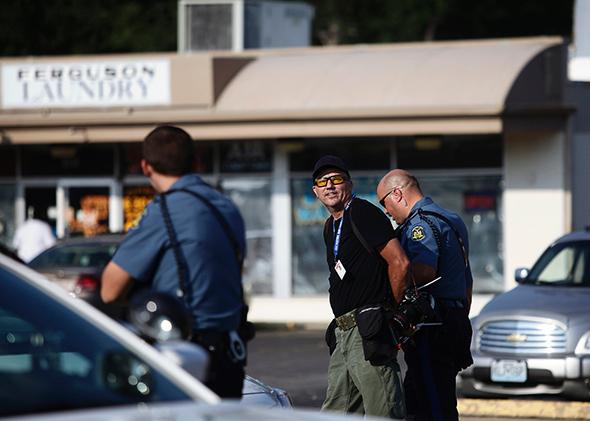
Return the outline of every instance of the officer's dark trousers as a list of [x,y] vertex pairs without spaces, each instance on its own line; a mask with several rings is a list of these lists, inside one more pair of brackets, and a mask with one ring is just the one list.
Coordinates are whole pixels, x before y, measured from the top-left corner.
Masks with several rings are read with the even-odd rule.
[[194,336],[193,341],[202,346],[208,351],[210,359],[209,371],[205,384],[209,388],[222,398],[237,399],[241,399],[244,379],[245,375],[244,366],[244,361],[237,361],[233,358],[229,349],[229,341],[227,333],[199,333]]
[[426,327],[417,332],[413,337],[411,342],[404,345],[405,360],[408,367],[404,382],[408,420],[429,421],[449,421],[458,420],[456,392],[456,376],[461,368],[471,364],[471,358],[469,350],[471,335],[471,327],[466,310],[457,308],[445,310],[444,325],[435,327]]

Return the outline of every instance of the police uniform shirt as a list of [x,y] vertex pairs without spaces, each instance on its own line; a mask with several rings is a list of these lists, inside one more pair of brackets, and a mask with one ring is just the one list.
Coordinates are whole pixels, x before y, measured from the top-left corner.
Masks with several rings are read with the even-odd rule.
[[[330,269],[329,283],[330,281],[329,294],[330,302],[335,318],[340,316],[363,305],[383,302],[386,297],[392,298],[392,293],[389,284],[386,263],[379,253],[376,247],[383,245],[395,237],[392,225],[386,215],[378,208],[366,200],[355,198],[348,210],[344,211],[344,217],[336,221],[336,227],[332,216],[328,219],[324,233],[327,252],[327,262]],[[354,233],[351,224],[351,217],[367,243],[373,249],[374,253],[369,253]],[[337,259],[334,256],[334,245],[335,233],[343,219],[343,225]],[[346,272],[342,279],[334,268],[336,260],[340,260]]]
[[[169,212],[187,267],[187,297],[196,322],[194,328],[221,331],[229,331],[238,328],[242,303],[241,274],[232,244],[216,217],[202,201],[185,192],[173,192],[166,196]],[[131,229],[113,257],[113,261],[127,272],[139,283],[156,290],[176,293],[179,287],[177,266],[159,203],[160,197],[156,196],[147,206],[137,226]],[[182,176],[170,189],[187,189],[195,191],[207,198],[224,216],[243,250],[245,246],[244,223],[238,210],[230,200],[207,184],[196,174]]]
[[[466,298],[466,289],[472,286],[471,270],[466,269],[465,262],[461,248],[457,238],[451,227],[445,222],[436,216],[419,214],[418,209],[436,212],[443,215],[451,221],[459,232],[464,242],[467,251],[469,250],[467,229],[460,217],[456,214],[448,211],[434,203],[429,197],[424,197],[414,205],[406,222],[402,225],[400,235],[400,243],[411,263],[421,263],[435,268],[441,279],[428,287],[428,291],[437,298],[458,299]],[[437,245],[435,235],[431,227],[424,218],[428,218],[441,234],[441,250]]]

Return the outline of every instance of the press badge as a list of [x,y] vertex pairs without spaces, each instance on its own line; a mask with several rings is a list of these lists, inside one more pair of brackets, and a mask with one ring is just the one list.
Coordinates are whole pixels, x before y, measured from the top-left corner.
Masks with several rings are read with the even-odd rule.
[[335,265],[335,269],[341,280],[343,279],[346,273],[346,270],[340,260],[338,260]]

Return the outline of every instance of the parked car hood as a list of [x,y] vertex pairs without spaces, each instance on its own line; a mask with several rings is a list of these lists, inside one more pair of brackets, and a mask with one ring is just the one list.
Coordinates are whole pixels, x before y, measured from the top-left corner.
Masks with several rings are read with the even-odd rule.
[[566,287],[531,285],[519,285],[513,289],[497,296],[486,305],[479,314],[478,321],[492,317],[510,315],[523,315],[541,317],[548,317],[569,325],[570,320],[582,318],[587,312],[588,304],[590,300],[590,288],[584,287]]
[[86,421],[135,421],[139,420],[150,421],[172,420],[203,421],[256,421],[263,420],[286,421],[352,421],[356,420],[375,421],[382,420],[382,418],[370,417],[362,417],[346,414],[314,411],[306,409],[270,409],[243,405],[230,401],[226,401],[218,404],[207,404],[176,402],[113,407],[75,411],[49,413],[41,414],[37,413],[22,417],[7,418],[7,420],[22,421],[77,421],[82,419]]

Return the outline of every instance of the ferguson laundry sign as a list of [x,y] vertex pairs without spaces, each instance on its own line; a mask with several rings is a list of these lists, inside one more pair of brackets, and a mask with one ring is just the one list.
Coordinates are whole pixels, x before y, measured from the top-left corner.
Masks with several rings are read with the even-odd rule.
[[2,65],[2,108],[97,107],[156,105],[170,104],[170,79],[169,60],[135,60],[128,61],[78,62],[62,62],[29,64],[27,63]]

